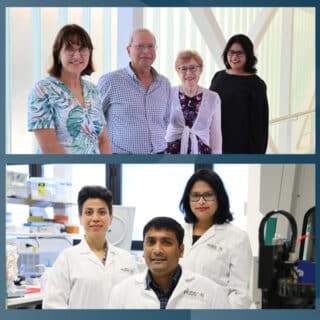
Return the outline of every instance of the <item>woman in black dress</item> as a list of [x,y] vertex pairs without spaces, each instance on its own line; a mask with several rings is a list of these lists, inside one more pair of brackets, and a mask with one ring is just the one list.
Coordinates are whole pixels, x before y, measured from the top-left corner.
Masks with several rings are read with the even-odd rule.
[[266,85],[262,79],[256,75],[257,71],[255,67],[257,60],[254,54],[253,44],[247,36],[239,34],[230,38],[225,48],[222,56],[226,69],[216,73],[212,79],[210,89],[218,93],[221,99],[221,114],[222,136],[223,145],[222,150],[223,153],[247,153],[252,154],[265,153],[267,148],[268,138],[268,103],[266,91]]

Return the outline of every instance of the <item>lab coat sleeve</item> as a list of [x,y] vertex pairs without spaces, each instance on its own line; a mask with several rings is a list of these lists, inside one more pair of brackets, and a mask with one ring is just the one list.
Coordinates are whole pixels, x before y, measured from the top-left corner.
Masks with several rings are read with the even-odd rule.
[[45,288],[43,304],[43,309],[64,309],[69,308],[69,300],[71,284],[70,277],[69,266],[67,258],[63,252],[57,259],[51,271],[46,284]]
[[251,300],[249,296],[249,283],[251,270],[252,260],[252,254],[250,242],[247,235],[244,232],[237,245],[233,247],[231,255],[231,260],[229,280],[229,302],[232,308],[235,309],[249,308],[251,304]]
[[211,308],[214,309],[230,309],[232,308],[229,301],[228,296],[228,288],[223,286],[217,285],[216,286],[216,293],[212,302]]

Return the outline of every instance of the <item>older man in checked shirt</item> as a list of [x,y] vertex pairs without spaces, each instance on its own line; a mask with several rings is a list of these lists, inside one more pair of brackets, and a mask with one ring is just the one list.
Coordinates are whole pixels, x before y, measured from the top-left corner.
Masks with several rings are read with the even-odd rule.
[[170,109],[170,84],[168,79],[158,73],[152,66],[156,56],[156,43],[155,36],[147,29],[135,29],[131,35],[127,49],[128,54],[131,60],[128,67],[105,74],[99,79],[98,86],[106,120],[108,133],[112,146],[113,153],[124,154],[155,154],[164,153],[166,149],[165,133],[169,121]]

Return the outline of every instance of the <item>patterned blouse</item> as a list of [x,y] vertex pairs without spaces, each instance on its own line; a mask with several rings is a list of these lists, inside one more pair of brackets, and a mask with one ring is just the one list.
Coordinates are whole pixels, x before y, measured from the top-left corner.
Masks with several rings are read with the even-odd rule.
[[[183,115],[185,119],[186,126],[190,127],[191,129],[197,117],[203,96],[202,92],[197,95],[193,97],[189,97],[183,93],[179,91],[179,99],[181,106]],[[172,142],[168,142],[167,153],[172,154],[179,154],[181,145],[181,139]],[[199,154],[211,154],[211,148],[204,143],[199,137],[197,137]],[[192,152],[191,151],[191,142],[189,138],[188,153]]]
[[28,99],[28,130],[52,128],[55,129],[58,141],[67,153],[76,154],[100,154],[99,148],[98,139],[105,125],[105,121],[97,88],[91,82],[81,79],[85,107],[82,107],[71,91],[66,86],[63,82],[54,77],[48,77],[35,84]]

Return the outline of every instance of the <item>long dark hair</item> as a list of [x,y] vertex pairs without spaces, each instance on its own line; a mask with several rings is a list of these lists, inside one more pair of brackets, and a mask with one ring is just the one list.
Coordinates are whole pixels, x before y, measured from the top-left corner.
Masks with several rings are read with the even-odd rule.
[[203,181],[207,183],[214,191],[217,197],[218,207],[216,212],[213,216],[213,224],[221,224],[232,221],[233,219],[232,213],[230,211],[229,199],[222,180],[219,175],[212,171],[207,169],[201,169],[193,174],[189,179],[187,183],[179,206],[181,211],[184,215],[185,221],[188,223],[195,223],[198,221],[197,218],[192,211],[190,207],[189,195],[192,188],[194,184],[198,181]]
[[257,60],[256,56],[254,54],[254,47],[252,41],[245,35],[241,34],[237,34],[237,35],[232,36],[228,41],[222,55],[224,63],[227,69],[230,69],[231,67],[228,62],[228,52],[231,46],[235,43],[237,43],[241,45],[245,53],[246,57],[246,62],[244,67],[244,71],[252,73],[256,73],[258,71],[255,67]]

